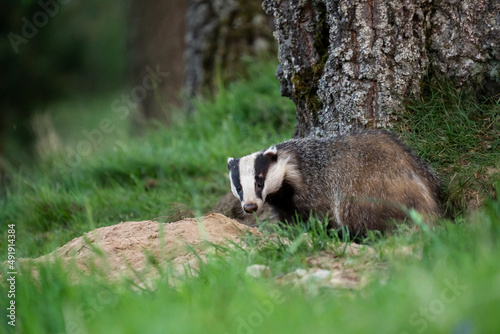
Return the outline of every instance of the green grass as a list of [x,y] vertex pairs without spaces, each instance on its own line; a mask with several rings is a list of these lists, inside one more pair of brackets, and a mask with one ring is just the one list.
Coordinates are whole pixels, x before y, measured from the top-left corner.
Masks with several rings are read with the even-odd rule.
[[414,100],[407,104],[407,112],[399,115],[399,121],[396,128],[413,148],[439,172],[444,182],[445,200],[445,209],[449,216],[455,216],[465,213],[470,207],[477,209],[481,201],[476,199],[483,199],[488,196],[495,196],[493,180],[500,175],[500,100],[494,101],[487,104],[480,104],[475,101],[471,91],[454,89],[451,85],[445,82],[438,82],[427,87],[425,97],[419,100]]
[[[125,123],[111,111],[112,97],[107,104],[102,99],[76,108],[87,116],[76,116],[70,120],[61,110],[71,107],[58,104],[53,110],[54,123],[64,130],[60,135],[63,142],[62,152],[53,154],[35,168],[28,166],[13,174],[11,184],[6,191],[7,195],[0,203],[0,221],[17,224],[19,239],[31,241],[18,245],[19,256],[40,256],[89,230],[123,221],[160,218],[167,221],[177,216],[175,212],[179,202],[197,215],[210,211],[215,205],[218,198],[228,191],[229,187],[225,165],[227,157],[244,155],[291,137],[293,129],[294,107],[292,102],[279,96],[279,83],[274,77],[275,65],[268,64],[250,69],[252,78],[233,84],[226,88],[221,87],[217,99],[210,101],[196,101],[198,111],[195,115],[180,117],[175,127],[149,132],[142,137],[127,138],[124,131]],[[96,134],[102,119],[109,119],[116,130],[109,133]],[[95,143],[87,147],[85,143],[93,143],[84,133],[94,133]],[[2,238],[0,245],[4,243],[6,227],[0,226]],[[92,108],[98,108],[102,113],[94,112]]]
[[[39,264],[39,277],[34,279],[29,269],[22,270],[17,282],[17,322],[21,333],[193,333],[197,332],[216,333],[329,333],[333,332],[348,333],[370,332],[387,333],[494,333],[500,325],[497,315],[500,305],[500,273],[498,266],[500,231],[500,202],[490,200],[478,216],[467,223],[445,224],[431,231],[397,235],[377,241],[372,247],[378,251],[372,255],[338,255],[336,261],[358,268],[368,261],[370,269],[370,283],[361,289],[315,288],[314,283],[296,287],[276,283],[273,278],[254,279],[244,273],[248,265],[258,263],[270,266],[273,276],[307,267],[306,258],[320,251],[311,247],[268,248],[260,250],[250,247],[246,249],[222,250],[201,266],[197,277],[185,279],[181,284],[171,285],[167,269],[155,283],[156,289],[134,290],[126,283],[111,283],[100,280],[98,276],[81,277],[78,283],[71,282],[58,264]],[[403,255],[397,251],[404,246],[414,246],[422,252]],[[325,237],[315,236],[330,247],[335,247],[335,243]],[[259,240],[248,240],[249,245]],[[2,293],[2,305],[6,298]]]
[[[371,237],[367,241],[371,250],[353,254],[346,252],[342,241],[328,233],[321,221],[313,220],[306,225],[284,227],[270,226],[264,237],[248,237],[244,248],[222,247],[205,263],[201,263],[197,276],[174,281],[168,267],[158,266],[159,277],[153,281],[154,288],[137,289],[127,281],[108,282],[97,271],[76,281],[57,263],[38,263],[36,278],[31,267],[19,267],[16,284],[17,333],[315,333],[496,333],[500,327],[500,271],[497,266],[500,255],[500,183],[494,184],[499,161],[499,104],[478,105],[464,93],[441,86],[431,87],[429,96],[410,105],[395,127],[418,153],[438,170],[444,181],[447,198],[446,207],[453,220],[441,220],[435,228],[407,229],[385,238]],[[39,256],[94,228],[129,220],[158,219],[163,222],[176,220],[181,209],[199,215],[210,210],[229,187],[226,169],[226,156],[241,156],[291,137],[293,130],[294,106],[280,95],[273,64],[257,64],[251,68],[250,77],[220,90],[212,101],[197,101],[198,113],[180,117],[172,128],[149,131],[141,137],[127,137],[124,124],[116,120],[117,132],[106,138],[81,159],[67,154],[67,150],[47,156],[35,166],[25,166],[12,173],[0,203],[0,247],[6,250],[7,224],[16,224],[16,257]],[[298,269],[332,265],[350,270],[368,283],[357,289],[327,287],[312,282],[295,286],[278,281]],[[64,120],[56,115],[66,107],[60,104],[53,113],[55,124],[67,124],[68,128],[58,135],[73,149],[83,140],[81,129],[94,129],[104,117],[112,118],[108,102],[93,102],[89,108],[102,109],[87,118]],[[7,323],[7,292],[0,293],[0,332],[15,333]],[[272,276],[255,279],[245,274],[246,268],[253,263],[269,266]],[[468,211],[470,189],[481,189],[481,196],[486,199],[478,211]],[[6,291],[6,266],[0,264],[2,291]],[[310,261],[324,255],[331,260],[325,264],[315,264]],[[415,215],[415,224],[422,224]]]

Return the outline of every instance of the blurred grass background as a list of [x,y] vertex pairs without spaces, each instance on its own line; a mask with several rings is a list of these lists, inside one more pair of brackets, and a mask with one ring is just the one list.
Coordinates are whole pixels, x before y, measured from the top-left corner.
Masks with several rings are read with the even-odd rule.
[[[71,108],[89,109],[84,116],[71,117],[60,111],[69,108],[70,104],[57,104],[53,113],[45,114],[56,124],[65,124],[63,134],[52,134],[61,140],[60,147],[40,161],[36,167],[24,166],[18,171],[12,171],[12,183],[7,187],[0,214],[0,220],[18,225],[19,238],[33,242],[19,244],[19,256],[33,256],[43,254],[90,229],[129,220],[163,219],[169,221],[178,217],[176,212],[178,204],[199,215],[208,212],[227,190],[226,156],[236,156],[249,153],[291,137],[293,129],[294,108],[293,103],[279,96],[279,84],[273,75],[275,64],[268,62],[251,68],[249,78],[220,89],[217,99],[197,102],[198,112],[194,115],[180,115],[177,125],[167,129],[152,130],[139,137],[132,137],[126,132],[128,124],[111,114],[105,99],[72,102]],[[116,130],[110,133],[100,131],[99,124],[103,118],[110,119]],[[79,157],[69,152],[76,151],[83,141],[91,148],[88,154]],[[82,134],[82,129],[88,132],[94,131],[95,146],[90,138]],[[6,225],[1,227],[4,236]]]

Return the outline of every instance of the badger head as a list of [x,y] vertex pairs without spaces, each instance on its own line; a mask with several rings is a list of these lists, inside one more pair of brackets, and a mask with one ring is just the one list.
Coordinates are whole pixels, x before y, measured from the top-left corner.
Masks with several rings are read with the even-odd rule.
[[228,158],[229,177],[231,181],[231,190],[235,197],[239,199],[243,210],[248,213],[253,213],[260,209],[265,201],[267,195],[275,192],[279,190],[282,184],[284,176],[284,169],[279,161],[277,147],[273,146],[270,148],[238,159]]

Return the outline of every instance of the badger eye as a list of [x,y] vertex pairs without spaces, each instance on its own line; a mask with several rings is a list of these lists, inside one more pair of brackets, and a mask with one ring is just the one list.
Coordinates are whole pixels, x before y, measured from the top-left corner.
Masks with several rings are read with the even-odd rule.
[[264,182],[259,180],[260,181],[256,181],[258,182],[256,183],[258,188],[263,188],[264,184]]
[[236,189],[238,193],[242,191],[242,187],[241,186],[237,186]]

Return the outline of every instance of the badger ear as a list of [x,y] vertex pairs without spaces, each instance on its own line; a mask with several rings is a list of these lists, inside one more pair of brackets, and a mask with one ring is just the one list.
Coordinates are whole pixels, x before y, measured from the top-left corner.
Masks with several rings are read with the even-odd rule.
[[230,157],[228,157],[227,162],[227,166],[228,170],[230,170],[234,161],[234,158]]
[[278,154],[276,146],[272,146],[264,152],[264,155],[272,162],[276,162],[278,158]]

